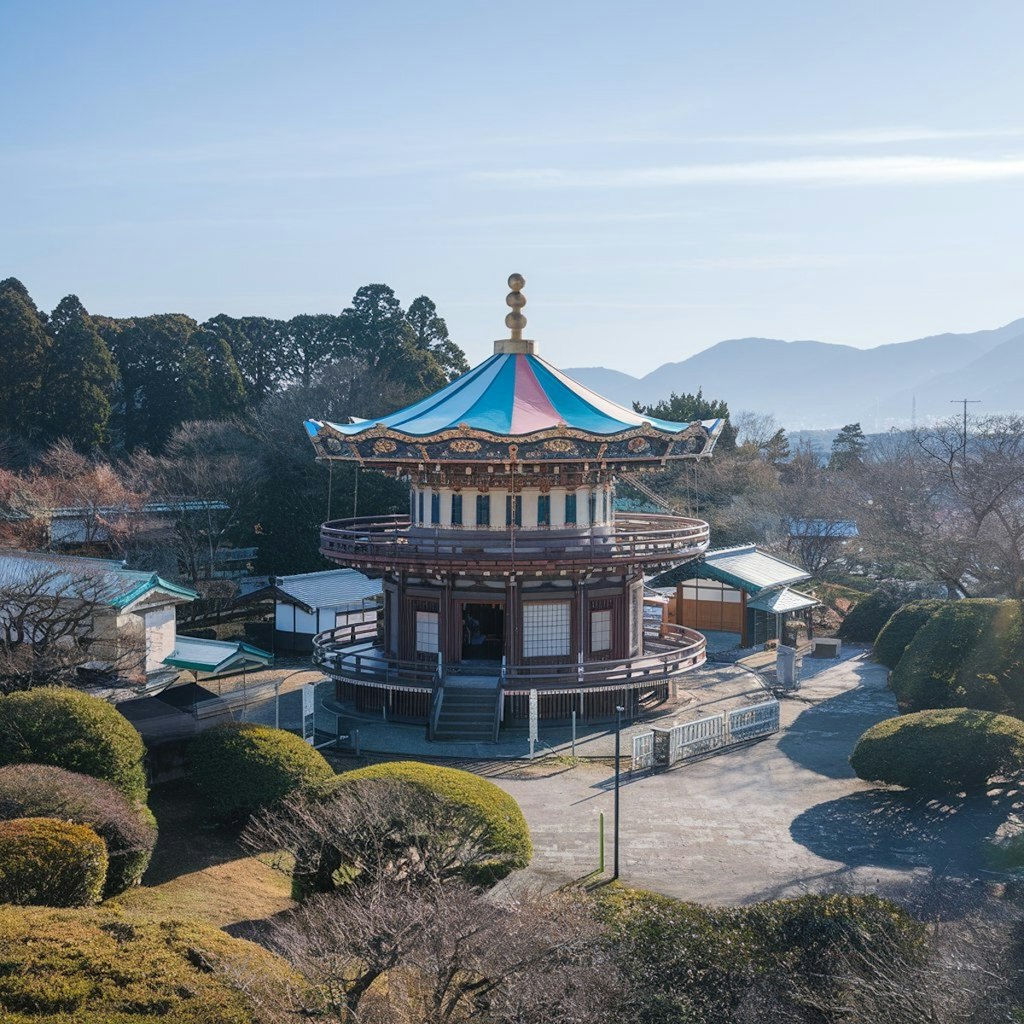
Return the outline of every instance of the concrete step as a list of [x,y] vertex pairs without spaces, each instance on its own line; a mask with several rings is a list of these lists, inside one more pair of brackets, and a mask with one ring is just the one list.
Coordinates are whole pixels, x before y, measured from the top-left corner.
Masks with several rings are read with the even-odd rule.
[[435,733],[435,740],[453,742],[492,742],[496,695],[497,690],[467,687],[446,687]]

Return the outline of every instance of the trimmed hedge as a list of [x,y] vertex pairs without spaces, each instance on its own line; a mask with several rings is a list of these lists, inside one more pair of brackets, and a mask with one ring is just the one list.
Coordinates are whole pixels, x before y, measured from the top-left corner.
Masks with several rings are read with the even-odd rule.
[[849,761],[861,779],[898,785],[927,792],[956,792],[982,787],[994,776],[1017,776],[1024,767],[1024,722],[1007,716],[964,708],[923,711],[886,720],[868,729],[859,739]]
[[923,951],[924,929],[896,904],[874,896],[835,894],[803,896],[730,909],[685,902],[648,892],[612,887],[598,897],[602,915],[609,926],[615,955],[626,973],[634,1003],[626,1017],[648,1021],[684,1021],[688,1024],[719,1024],[730,1019],[752,999],[756,1006],[764,998],[777,1009],[797,1009],[786,1001],[794,983],[815,990],[828,990],[841,983],[846,957],[884,943],[910,959]]
[[232,938],[213,927],[190,922],[129,920],[103,908],[84,910],[55,910],[44,908],[0,907],[0,1019],[6,1024],[178,1024],[252,1024],[257,1017],[247,1001],[216,968],[222,965],[236,969],[242,977],[254,976],[271,983],[292,979],[286,964],[251,942]]
[[906,649],[921,628],[940,609],[944,607],[947,602],[940,600],[922,600],[909,602],[896,610],[885,624],[874,643],[874,655],[879,662],[891,669],[895,669]]
[[494,853],[487,880],[496,881],[514,870],[528,865],[533,852],[529,828],[521,809],[515,799],[491,781],[466,771],[414,761],[396,761],[372,765],[336,776],[332,788],[363,780],[376,780],[417,787],[455,805],[481,815],[484,823],[483,841]]
[[897,583],[884,583],[863,599],[857,602],[844,618],[838,630],[838,637],[855,642],[874,643],[880,632],[894,613],[906,602],[923,597],[921,587]]
[[37,765],[12,765],[0,769],[0,819],[35,817],[55,818],[90,827],[105,841],[109,863],[103,895],[106,899],[138,883],[148,865],[157,837],[154,817],[148,808],[136,806],[110,784],[97,779],[51,766]]
[[254,724],[228,723],[199,734],[189,745],[190,778],[205,800],[210,815],[224,822],[241,822],[258,809],[273,805],[295,789],[309,789],[329,783],[335,776],[335,772],[323,756],[300,737],[287,731]]
[[100,902],[109,864],[104,841],[89,827],[49,818],[20,818],[0,823],[0,902],[61,907],[83,906]]
[[891,684],[902,712],[912,712],[932,708],[974,708],[1024,717],[1024,626],[1019,602],[988,599],[969,599],[955,602],[944,602],[918,630],[892,674]]
[[132,800],[144,803],[147,791],[144,763],[145,749],[139,733],[113,706],[100,699],[76,690],[46,687],[0,697],[0,765],[23,763],[46,764],[92,776],[110,783]]

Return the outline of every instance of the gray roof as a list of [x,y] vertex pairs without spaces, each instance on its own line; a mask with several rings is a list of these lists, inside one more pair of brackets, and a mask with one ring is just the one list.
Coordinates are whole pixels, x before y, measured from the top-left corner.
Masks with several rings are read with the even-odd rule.
[[382,580],[372,579],[352,568],[340,568],[314,573],[270,577],[268,586],[246,594],[242,600],[248,601],[273,596],[279,601],[296,605],[310,613],[318,609],[344,609],[357,610],[364,606],[365,602],[377,600],[382,595]]
[[14,588],[29,586],[40,588],[50,596],[101,601],[119,609],[125,608],[153,591],[159,591],[178,601],[192,601],[198,596],[195,591],[163,579],[153,572],[128,569],[122,561],[17,550],[0,551],[0,585]]
[[749,602],[747,607],[775,614],[786,614],[816,606],[820,603],[809,595],[785,587],[780,590],[773,590],[765,592]]
[[689,578],[715,579],[752,594],[757,594],[763,590],[777,588],[809,579],[811,575],[801,568],[758,549],[754,544],[733,547],[709,551],[701,558],[660,575],[651,581],[652,586],[659,587],[673,584]]

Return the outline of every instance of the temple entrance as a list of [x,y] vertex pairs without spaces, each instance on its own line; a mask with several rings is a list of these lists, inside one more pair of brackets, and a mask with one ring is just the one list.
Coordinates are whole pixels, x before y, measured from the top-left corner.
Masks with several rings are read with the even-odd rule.
[[504,608],[502,603],[462,603],[462,661],[483,661],[500,662],[504,652]]

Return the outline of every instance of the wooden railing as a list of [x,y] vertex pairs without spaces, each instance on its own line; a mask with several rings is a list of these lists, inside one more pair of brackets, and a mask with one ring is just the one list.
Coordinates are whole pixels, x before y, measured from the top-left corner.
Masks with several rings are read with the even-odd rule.
[[[584,689],[597,686],[633,686],[678,675],[703,664],[706,658],[706,640],[700,633],[677,625],[663,624],[644,628],[644,654],[630,658],[590,661],[574,664],[509,666],[499,682],[504,693],[526,692],[530,689],[547,690]],[[378,647],[367,647],[367,640],[376,637],[374,624],[361,624],[328,631],[314,638],[314,661],[329,671],[354,682],[398,685],[429,691],[435,700],[439,673],[431,663],[407,661],[387,657]],[[354,640],[348,635],[365,630],[359,639]]]
[[456,528],[413,528],[406,516],[368,517],[330,521],[321,526],[321,552],[328,558],[346,565],[381,568],[432,567],[465,569],[469,564],[487,569],[512,565],[526,569],[553,566],[560,568],[586,568],[605,565],[646,565],[669,564],[695,557],[708,548],[709,526],[703,521],[676,516],[634,515],[618,518],[607,527],[496,530],[492,531]]

